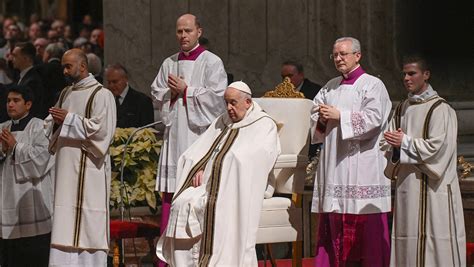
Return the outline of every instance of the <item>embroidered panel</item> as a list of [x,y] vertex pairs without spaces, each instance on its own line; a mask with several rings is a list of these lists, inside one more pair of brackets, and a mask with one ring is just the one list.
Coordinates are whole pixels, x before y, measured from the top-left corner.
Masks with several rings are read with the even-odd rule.
[[351,122],[353,130],[353,131],[356,136],[364,134],[366,131],[366,123],[364,119],[363,114],[362,112],[352,112],[351,115]]
[[391,197],[391,187],[388,185],[370,185],[366,186],[350,185],[327,185],[323,192],[322,191],[320,186],[314,190],[314,194],[319,197],[321,191],[322,195],[320,196],[346,199],[370,199],[386,197]]

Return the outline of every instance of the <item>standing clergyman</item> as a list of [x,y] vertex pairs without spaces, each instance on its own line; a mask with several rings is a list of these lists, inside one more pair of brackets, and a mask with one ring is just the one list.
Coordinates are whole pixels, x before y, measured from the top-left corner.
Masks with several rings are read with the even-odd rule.
[[396,180],[395,203],[392,233],[392,243],[391,266],[466,266],[466,241],[463,211],[461,195],[457,173],[457,119],[455,111],[445,100],[441,98],[428,82],[430,75],[430,71],[425,59],[419,56],[411,56],[404,59],[403,71],[404,75],[404,84],[408,92],[408,99],[400,104],[396,109],[388,131],[384,135],[384,139],[381,143],[389,162],[385,171],[388,178]]
[[361,57],[361,47],[357,38],[345,37],[335,41],[331,56],[337,69],[342,75],[329,81],[319,92],[314,100],[315,106],[311,116],[312,124],[313,143],[324,143],[316,176],[314,190],[312,211],[320,214],[319,230],[316,257],[316,266],[340,266],[355,265],[384,267],[389,265],[390,251],[390,241],[388,225],[388,216],[391,209],[390,181],[384,177],[383,172],[386,161],[379,148],[378,143],[386,126],[391,107],[391,103],[387,90],[381,80],[366,73],[359,64]]
[[163,122],[166,126],[163,138],[163,145],[160,155],[157,177],[156,190],[163,193],[161,230],[165,229],[168,221],[171,198],[179,182],[176,175],[178,159],[185,150],[205,131],[212,121],[225,111],[223,95],[227,85],[227,76],[221,59],[198,44],[198,40],[202,33],[200,22],[196,16],[189,14],[185,14],[178,18],[176,25],[176,35],[181,51],[165,59],[156,77],[151,86],[152,90],[151,94],[159,104]]
[[109,153],[109,147],[114,135],[116,124],[116,107],[114,97],[110,91],[102,87],[88,71],[88,63],[86,55],[80,49],[71,49],[66,52],[62,59],[62,64],[66,78],[73,84],[63,90],[55,107],[49,109],[50,114],[45,121],[45,126],[50,138],[50,151],[56,154],[56,184],[53,227],[51,245],[50,266],[106,266],[109,246],[109,200],[111,176],[111,165]]

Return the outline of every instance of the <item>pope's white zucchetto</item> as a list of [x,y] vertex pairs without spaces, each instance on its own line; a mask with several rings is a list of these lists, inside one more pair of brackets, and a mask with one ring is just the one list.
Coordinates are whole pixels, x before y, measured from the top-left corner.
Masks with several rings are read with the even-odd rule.
[[234,82],[227,86],[233,88],[248,94],[251,95],[253,95],[252,94],[251,90],[247,84],[241,81],[238,81]]

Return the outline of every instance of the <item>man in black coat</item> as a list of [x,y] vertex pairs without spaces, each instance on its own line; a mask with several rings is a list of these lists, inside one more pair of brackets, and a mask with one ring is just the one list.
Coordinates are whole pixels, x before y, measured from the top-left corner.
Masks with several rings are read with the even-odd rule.
[[59,43],[52,43],[47,45],[43,54],[43,59],[42,57],[43,64],[37,67],[40,74],[45,88],[45,92],[44,105],[48,108],[54,106],[54,105],[58,99],[60,92],[68,85],[64,76],[62,67],[61,63],[61,59],[65,51],[63,44]]
[[8,115],[6,106],[7,100],[7,95],[9,88],[10,87],[1,83],[0,84],[0,123],[4,122],[10,119]]
[[105,72],[105,76],[107,83],[107,88],[112,92],[115,97],[117,106],[117,128],[140,127],[146,125],[154,121],[154,112],[151,98],[142,93],[131,88],[128,83],[128,74],[126,69],[120,64],[114,64],[108,66]]
[[36,69],[33,64],[36,54],[36,50],[33,44],[25,42],[26,43],[17,43],[14,48],[12,52],[12,62],[14,68],[20,71],[20,76],[17,85],[21,85],[29,88],[33,92],[35,101],[31,109],[30,114],[35,117],[43,119],[48,115],[48,107],[44,106],[45,101],[44,96],[45,96],[43,83],[40,75]]
[[[307,99],[313,100],[321,88],[320,85],[312,82],[308,79],[304,77],[304,70],[302,64],[294,61],[286,61],[282,64],[281,75],[282,79],[289,77],[293,85],[295,86],[296,90],[302,92]],[[317,153],[317,151],[320,147],[320,144],[311,144],[309,150],[309,155],[310,159],[314,157]]]
[[294,61],[286,61],[282,64],[281,75],[282,79],[289,77],[292,83],[295,87],[297,91],[299,91],[303,93],[307,99],[313,100],[316,95],[319,91],[321,87],[320,85],[312,82],[304,77],[304,70],[302,64]]

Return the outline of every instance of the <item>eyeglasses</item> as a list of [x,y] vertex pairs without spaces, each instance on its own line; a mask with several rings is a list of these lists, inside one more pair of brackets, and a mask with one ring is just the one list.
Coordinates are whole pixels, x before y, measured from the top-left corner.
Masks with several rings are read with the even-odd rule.
[[347,52],[342,52],[340,53],[334,53],[329,55],[330,60],[331,59],[336,59],[339,55],[341,58],[345,58],[350,54],[354,54],[358,52],[353,52],[345,53]]

